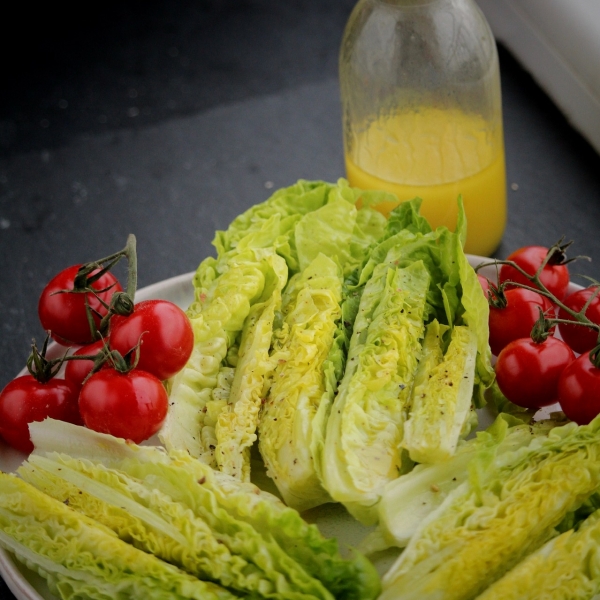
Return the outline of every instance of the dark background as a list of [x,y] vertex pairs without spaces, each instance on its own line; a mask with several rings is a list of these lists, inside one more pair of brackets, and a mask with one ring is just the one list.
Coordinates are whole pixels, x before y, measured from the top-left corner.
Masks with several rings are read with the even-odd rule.
[[[17,7],[3,25],[0,115],[0,388],[23,368],[32,338],[43,339],[36,312],[38,297],[46,281],[65,266],[105,256],[122,247],[130,231],[138,237],[140,287],[193,269],[208,252],[215,228],[224,228],[237,213],[300,178],[332,180],[344,175],[337,80],[337,56],[343,28],[355,0],[222,0],[145,2],[128,0],[67,9],[56,5]],[[577,262],[571,272],[594,275],[600,259],[600,247],[596,241],[600,217],[600,158],[507,51],[500,47],[509,201],[509,223],[498,257],[526,244],[551,245],[563,235],[574,240],[573,253],[591,256],[593,263]],[[0,597],[13,598],[0,579]]]

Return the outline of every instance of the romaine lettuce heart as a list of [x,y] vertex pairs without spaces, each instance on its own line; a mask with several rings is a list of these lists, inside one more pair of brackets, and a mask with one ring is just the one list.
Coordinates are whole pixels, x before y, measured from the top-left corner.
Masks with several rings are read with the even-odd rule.
[[360,520],[367,523],[374,521],[373,508],[379,499],[385,485],[397,477],[402,467],[401,443],[414,375],[420,353],[424,327],[424,315],[430,276],[423,263],[418,261],[405,268],[392,268],[385,263],[376,267],[363,292],[348,353],[347,367],[328,420],[324,449],[321,468],[325,487],[332,497],[343,504]]
[[319,254],[300,275],[293,276],[288,285],[282,309],[283,321],[280,328],[275,331],[272,358],[274,366],[269,390],[262,407],[259,426],[259,448],[266,465],[268,474],[274,481],[287,504],[301,511],[331,500],[328,494],[322,487],[315,468],[312,453],[313,422],[324,395],[329,394],[331,401],[333,394],[328,390],[324,366],[334,342],[338,322],[341,316],[342,279],[339,267],[327,256]]

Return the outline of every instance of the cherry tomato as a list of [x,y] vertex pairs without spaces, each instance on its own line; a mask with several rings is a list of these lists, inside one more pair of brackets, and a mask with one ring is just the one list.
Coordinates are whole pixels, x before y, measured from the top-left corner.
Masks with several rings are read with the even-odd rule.
[[[562,337],[576,353],[583,353],[592,349],[598,344],[598,332],[588,327],[577,325],[570,325],[559,323],[559,330]],[[596,287],[591,287],[576,291],[565,298],[564,303],[566,306],[577,312],[581,310],[590,297],[597,294],[587,309],[585,314],[588,319],[594,323],[600,324],[600,299],[598,296]],[[558,315],[559,319],[575,320],[572,316],[563,309],[560,309]]]
[[[82,360],[67,360],[65,370],[65,379],[73,382],[81,387],[85,379],[90,373],[94,366],[94,361],[81,359]],[[83,346],[72,354],[78,356],[87,355],[91,356],[96,355],[101,351],[104,345],[104,340],[99,340],[88,345]]]
[[48,417],[77,424],[82,424],[81,418],[78,407],[78,397],[79,389],[77,385],[66,380],[54,378],[44,383],[39,382],[30,374],[18,377],[7,384],[0,394],[0,434],[10,445],[20,451],[28,453],[34,449],[29,435],[28,424],[35,421],[41,421]]
[[170,378],[182,369],[191,355],[194,342],[192,327],[186,314],[176,305],[166,300],[148,300],[136,305],[132,314],[126,317],[115,315],[111,317],[109,340],[111,350],[116,350],[124,356],[140,342],[139,360],[137,368],[151,373],[162,380]]
[[[85,303],[86,299],[94,313],[94,320],[97,326],[107,311],[95,295],[91,293],[71,292],[63,292],[63,290],[74,290],[74,280],[81,265],[73,265],[58,273],[46,286],[42,292],[38,304],[38,313],[41,324],[46,331],[50,331],[53,338],[63,345],[76,344],[87,344],[94,340],[88,321]],[[113,293],[123,290],[118,281],[111,273],[107,272],[90,286],[96,289],[105,291],[98,291],[97,296],[108,304]]]
[[575,360],[575,355],[569,346],[560,339],[551,336],[540,343],[536,343],[530,338],[521,338],[510,343],[500,352],[495,366],[498,385],[505,396],[516,405],[528,408],[538,408],[555,403],[558,399],[558,381],[564,369]]
[[558,389],[560,406],[567,417],[580,425],[586,424],[593,420],[600,412],[600,369],[594,366],[591,361],[588,352],[582,354],[565,369],[560,378]]
[[547,317],[554,317],[554,308],[552,303],[545,297],[535,292],[521,288],[513,288],[504,291],[507,303],[506,307],[501,308],[490,305],[489,324],[490,347],[494,355],[498,356],[502,349],[506,347],[509,343],[517,339],[530,337],[533,326],[540,316],[540,308]]
[[[569,274],[567,266],[563,264],[552,264],[548,263],[541,272],[540,279],[546,288],[561,301],[566,295],[569,282]],[[548,248],[541,246],[527,246],[517,250],[511,254],[507,259],[515,263],[530,275],[534,275],[544,260],[548,252]],[[520,273],[513,267],[509,265],[502,265],[499,274],[499,284],[508,280],[532,286],[535,285]]]
[[131,440],[135,443],[139,443],[149,438],[159,430],[167,414],[168,398],[165,388],[159,379],[147,372],[136,369],[123,374],[113,369],[102,369],[91,376],[82,387],[79,397],[79,408],[85,425],[92,430]]

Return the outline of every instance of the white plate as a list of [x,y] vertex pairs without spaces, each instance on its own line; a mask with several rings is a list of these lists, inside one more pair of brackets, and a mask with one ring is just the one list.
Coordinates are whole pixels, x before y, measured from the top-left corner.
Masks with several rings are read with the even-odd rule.
[[[341,505],[327,504],[303,513],[306,520],[317,525],[324,535],[337,538],[342,550],[357,545],[372,528],[364,527],[349,515]],[[18,600],[56,600],[56,597],[51,594],[42,578],[13,559],[12,555],[0,547],[0,574]],[[134,300],[159,299],[169,300],[186,309],[193,299],[192,272],[159,282],[138,291]],[[0,440],[0,470],[13,473],[25,459],[25,455],[13,449]],[[264,489],[276,493],[275,487],[266,476],[261,464],[252,462],[253,482]],[[381,575],[387,570],[398,555],[399,551],[393,550],[371,557]],[[55,343],[48,348],[49,357],[58,356],[64,349]],[[469,255],[469,261],[474,266],[491,259]],[[491,281],[496,279],[495,268],[491,266],[482,271]],[[490,415],[484,412],[480,417],[480,426],[485,427],[491,422]],[[158,439],[151,439],[149,443],[158,443]],[[556,406],[545,409],[549,411],[556,410]],[[571,284],[573,290],[579,287]]]

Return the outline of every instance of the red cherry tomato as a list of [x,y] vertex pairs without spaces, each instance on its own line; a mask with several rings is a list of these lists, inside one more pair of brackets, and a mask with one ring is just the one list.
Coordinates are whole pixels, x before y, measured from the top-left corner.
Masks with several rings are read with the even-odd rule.
[[167,414],[168,398],[165,388],[159,379],[149,373],[135,369],[126,373],[121,373],[113,369],[102,369],[91,376],[82,387],[79,397],[79,408],[85,425],[92,430],[131,440],[135,443],[139,443],[149,438],[159,430]]
[[575,355],[568,345],[558,338],[550,336],[541,343],[536,343],[530,338],[523,338],[513,341],[500,352],[495,366],[497,382],[503,394],[514,404],[527,408],[538,408],[555,403],[558,399],[558,382],[562,372],[575,359]]
[[151,373],[162,380],[170,378],[184,367],[192,352],[194,341],[192,328],[189,319],[181,309],[171,302],[163,300],[148,300],[136,305],[132,314],[126,317],[115,315],[111,317],[109,341],[111,350],[116,350],[124,356],[140,342],[139,360],[137,368]]
[[547,317],[554,317],[554,308],[552,303],[545,297],[535,292],[521,288],[513,288],[504,291],[507,303],[506,307],[501,308],[490,305],[489,324],[490,347],[494,355],[498,356],[501,351],[511,342],[517,339],[530,337],[533,326],[540,316],[540,308]]
[[[576,353],[583,353],[592,349],[598,344],[598,332],[588,327],[577,325],[570,325],[559,323],[559,330],[562,337]],[[585,314],[588,319],[594,323],[600,324],[600,298],[598,297],[597,288],[591,287],[576,291],[565,298],[564,304],[578,313],[595,293],[595,297],[587,309]],[[575,320],[572,316],[563,309],[560,309],[558,315],[559,319]]]
[[20,451],[28,453],[34,449],[29,435],[28,424],[35,421],[41,421],[48,417],[77,424],[82,424],[81,418],[78,407],[78,399],[79,387],[73,383],[62,379],[54,378],[45,383],[41,383],[29,374],[18,377],[7,384],[0,394],[0,434],[10,445]]
[[589,353],[586,352],[580,356],[565,369],[560,378],[558,389],[559,402],[563,411],[567,417],[580,425],[586,424],[593,420],[600,412],[600,369],[594,366],[590,360]]
[[[97,297],[93,293],[66,292],[62,290],[74,290],[74,280],[81,265],[75,265],[65,269],[56,275],[46,286],[42,292],[38,304],[38,313],[41,324],[46,331],[50,331],[53,338],[60,343],[65,345],[74,344],[87,344],[94,340],[88,321],[85,303],[86,298],[93,312],[94,323],[98,324],[107,311]],[[113,294],[117,291],[123,291],[115,276],[108,272],[90,286],[98,290],[97,296],[108,304]]]
[[[73,382],[81,387],[85,379],[90,373],[94,366],[94,360],[76,359],[78,360],[67,360],[65,370],[65,379]],[[99,340],[91,344],[83,346],[73,353],[74,356],[90,355],[88,356],[96,355],[101,351],[104,346],[104,340]]]
[[[549,291],[559,299],[562,300],[566,295],[569,282],[569,273],[566,265],[556,264],[547,264],[542,271],[540,275],[540,280]],[[544,260],[548,252],[548,248],[541,246],[527,246],[517,250],[511,254],[507,259],[515,263],[530,275],[534,275]],[[513,267],[509,265],[502,265],[499,274],[499,284],[508,280],[528,285],[533,287],[533,283],[520,273]]]

